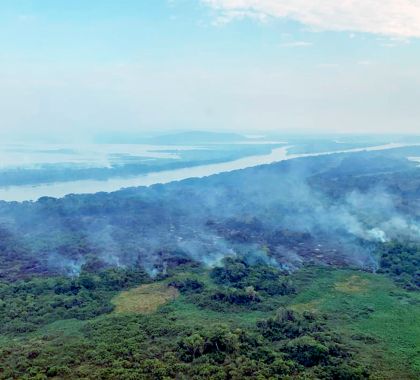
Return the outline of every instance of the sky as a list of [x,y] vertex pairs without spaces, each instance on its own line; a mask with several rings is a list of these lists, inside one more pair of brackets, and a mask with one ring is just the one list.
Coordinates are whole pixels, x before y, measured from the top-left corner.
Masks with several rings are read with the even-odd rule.
[[44,138],[82,139],[109,132],[153,134],[160,131],[199,130],[217,131],[327,133],[420,133],[420,0],[234,0],[0,0],[0,138]]

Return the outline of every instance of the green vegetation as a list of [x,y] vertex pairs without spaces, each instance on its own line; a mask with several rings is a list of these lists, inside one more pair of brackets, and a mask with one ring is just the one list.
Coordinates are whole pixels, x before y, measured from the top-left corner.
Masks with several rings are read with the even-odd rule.
[[172,300],[178,297],[178,292],[176,288],[171,286],[167,286],[166,284],[155,283],[153,284],[146,284],[130,290],[121,293],[112,300],[112,302],[115,306],[115,312],[120,313],[133,313],[146,314],[151,313],[157,310],[159,306],[163,305]]
[[227,312],[251,310],[274,310],[281,305],[281,296],[293,293],[294,289],[286,275],[277,269],[264,264],[249,265],[244,259],[235,259],[227,257],[224,261],[223,266],[214,268],[210,273],[210,277],[216,286],[208,287],[207,289],[201,288],[196,289],[192,294],[188,294],[188,299],[201,307],[221,312]]
[[0,333],[5,334],[21,334],[30,332],[55,321],[69,319],[87,320],[112,311],[114,307],[110,300],[116,292],[151,280],[143,270],[135,270],[109,269],[96,274],[88,272],[82,272],[78,278],[61,277],[41,278],[34,278],[30,280],[23,280],[12,283],[4,282],[0,284]]
[[[223,266],[209,270],[199,266],[187,265],[171,270],[166,276],[153,282],[141,270],[107,270],[96,274],[84,272],[77,278],[59,278],[35,279],[2,287],[2,338],[0,342],[0,379],[169,379],[173,378],[200,379],[416,379],[420,371],[418,344],[420,337],[420,295],[397,287],[385,276],[356,271],[309,267],[290,275],[264,264],[250,265],[241,259],[226,259]],[[229,295],[229,299],[219,298],[220,294]]]
[[385,276],[358,271],[329,269],[325,268],[309,268],[296,274],[295,280],[299,285],[299,291],[290,306],[293,310],[306,311],[328,315],[328,324],[343,337],[353,340],[352,344],[361,352],[358,361],[371,367],[375,379],[405,379],[416,378],[420,373],[420,294],[416,292],[410,292],[398,287]]
[[391,242],[382,246],[381,248],[380,255],[380,273],[385,273],[393,278],[398,283],[407,289],[412,290],[420,290],[420,245],[412,243]]

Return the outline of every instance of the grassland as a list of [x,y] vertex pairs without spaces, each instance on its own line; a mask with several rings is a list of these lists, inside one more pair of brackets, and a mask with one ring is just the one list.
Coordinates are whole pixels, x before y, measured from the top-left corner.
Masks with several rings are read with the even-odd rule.
[[115,313],[126,313],[149,314],[154,312],[161,306],[172,300],[176,299],[180,295],[176,288],[168,286],[164,283],[156,282],[158,283],[146,284],[127,291],[122,292],[113,299],[112,302],[115,306]]
[[420,297],[419,293],[405,291],[398,287],[387,277],[375,274],[345,270],[337,270],[317,268],[309,270],[296,274],[296,279],[300,284],[302,290],[291,302],[292,307],[300,311],[308,311],[326,313],[329,317],[329,322],[340,333],[353,338],[358,342],[359,360],[373,366],[374,378],[379,379],[399,379],[418,378],[420,374]]

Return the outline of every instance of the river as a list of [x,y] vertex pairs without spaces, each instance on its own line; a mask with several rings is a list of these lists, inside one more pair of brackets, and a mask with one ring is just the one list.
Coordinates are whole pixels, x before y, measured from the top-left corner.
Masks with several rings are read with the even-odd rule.
[[34,201],[44,196],[54,197],[59,198],[69,194],[81,194],[103,192],[111,192],[130,187],[149,186],[156,184],[162,184],[192,178],[200,178],[216,174],[267,164],[304,157],[309,157],[339,153],[371,151],[390,149],[419,144],[399,144],[392,143],[384,145],[345,150],[340,150],[320,153],[300,154],[287,154],[288,147],[274,148],[270,154],[253,156],[227,162],[166,171],[153,172],[139,176],[126,178],[116,177],[106,180],[82,180],[38,185],[12,186],[0,188],[0,200],[11,201]]

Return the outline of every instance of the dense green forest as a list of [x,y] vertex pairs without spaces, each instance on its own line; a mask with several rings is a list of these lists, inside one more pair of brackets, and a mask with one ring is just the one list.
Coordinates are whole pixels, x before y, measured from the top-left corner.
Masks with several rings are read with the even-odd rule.
[[382,246],[380,252],[380,266],[379,273],[385,273],[392,277],[401,285],[410,290],[420,290],[420,246],[417,244],[411,244],[396,242],[392,242]]
[[[199,379],[369,379],[414,379],[419,373],[418,351],[420,298],[415,289],[406,290],[392,271],[383,275],[358,271],[308,266],[292,274],[262,263],[250,263],[243,258],[225,258],[222,265],[208,269],[199,264],[185,264],[153,279],[140,269],[109,269],[97,272],[84,268],[78,277],[51,277],[2,283],[0,288],[1,302],[0,379],[48,379],[168,379],[172,378]],[[156,283],[163,289],[177,289],[177,297],[160,303],[155,287],[140,296],[130,289],[146,288]],[[158,302],[145,309],[134,311],[127,308],[127,302],[141,304],[154,300]],[[382,257],[386,259],[389,248],[402,254],[409,248],[395,243],[392,248],[384,247]],[[399,323],[400,333],[390,331],[384,324]],[[417,246],[414,257],[418,260],[420,251]],[[406,307],[394,314],[403,303]]]

